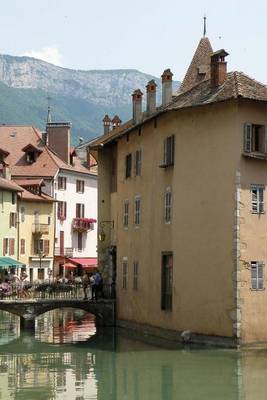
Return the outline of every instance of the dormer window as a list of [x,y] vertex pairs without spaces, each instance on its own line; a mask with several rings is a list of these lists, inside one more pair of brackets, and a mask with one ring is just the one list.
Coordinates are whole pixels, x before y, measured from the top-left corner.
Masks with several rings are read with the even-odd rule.
[[10,153],[0,148],[0,163],[6,162],[5,161],[6,158],[9,154]]
[[34,163],[38,157],[42,152],[43,151],[36,147],[31,144],[29,144],[22,149],[25,153],[27,163],[30,164]]

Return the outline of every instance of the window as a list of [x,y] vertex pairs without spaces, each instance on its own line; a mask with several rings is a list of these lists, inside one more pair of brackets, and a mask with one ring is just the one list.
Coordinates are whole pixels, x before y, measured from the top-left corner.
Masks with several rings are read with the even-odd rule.
[[25,208],[23,207],[21,207],[21,223],[25,222]]
[[84,193],[84,181],[82,180],[76,180],[76,192],[80,193]]
[[15,255],[15,239],[13,238],[9,238],[9,255],[11,256]]
[[46,256],[49,255],[50,247],[50,241],[48,240],[41,239],[37,239],[34,244],[35,245],[34,252],[36,254],[40,254],[40,253]]
[[124,203],[123,221],[123,225],[126,229],[128,227],[129,223],[129,202],[127,199]]
[[128,259],[126,258],[123,259],[122,268],[122,287],[123,289],[127,289],[128,277]]
[[66,177],[60,177],[59,175],[58,180],[58,190],[66,190],[66,181],[67,181]]
[[67,203],[63,201],[59,201],[58,204],[58,213],[57,215],[59,220],[65,220],[67,215]]
[[134,261],[133,266],[133,289],[136,290],[138,289],[138,281],[139,269],[139,265],[138,261]]
[[25,255],[25,239],[21,239],[20,246],[20,253],[21,255]]
[[252,213],[261,214],[259,213],[264,213],[264,191],[265,187],[262,185],[253,185],[251,186],[252,202]]
[[38,280],[44,280],[44,268],[38,268],[37,275]]
[[12,204],[15,205],[16,203],[17,198],[17,194],[14,192],[12,192]]
[[165,193],[164,206],[164,215],[165,223],[170,223],[171,221],[172,202],[172,193],[170,188],[167,188]]
[[132,154],[128,154],[125,158],[125,177],[126,179],[130,177],[131,177],[131,173],[132,161]]
[[8,238],[4,238],[3,241],[3,256],[9,255],[8,254],[8,246],[9,240]]
[[244,128],[244,152],[248,153],[253,152],[267,153],[267,131],[264,125],[260,125],[248,123],[245,123]]
[[173,255],[170,251],[170,253],[162,253],[162,265],[161,282],[162,280],[161,287],[161,309],[164,310],[172,311],[172,297],[173,275]]
[[27,163],[31,164],[35,162],[36,158],[36,153],[33,151],[27,151],[26,154],[26,159]]
[[15,212],[11,212],[10,215],[10,227],[16,227],[17,221],[17,213]]
[[163,163],[162,167],[166,167],[174,165],[174,143],[175,139],[174,135],[173,135],[166,138],[165,137],[164,144],[164,156]]
[[264,288],[264,266],[263,262],[253,261],[251,263],[251,288],[254,290],[263,290]]
[[142,158],[142,154],[141,150],[137,150],[135,153],[135,175],[137,176],[141,176],[141,172]]
[[84,204],[77,203],[76,206],[76,218],[84,218]]
[[78,239],[78,251],[82,251],[83,249],[83,236],[82,232],[78,232],[77,236],[78,235],[77,241]]
[[135,202],[134,217],[134,223],[137,227],[138,226],[140,225],[141,215],[141,198],[140,196],[136,196],[135,198]]

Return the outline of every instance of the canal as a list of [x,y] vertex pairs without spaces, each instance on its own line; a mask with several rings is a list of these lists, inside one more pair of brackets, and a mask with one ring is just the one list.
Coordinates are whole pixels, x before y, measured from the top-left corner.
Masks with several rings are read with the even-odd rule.
[[4,312],[0,312],[0,399],[43,400],[61,399],[78,400],[151,400],[261,400],[266,399],[267,387],[267,351],[263,350],[239,352],[228,350],[171,346],[167,344],[151,344],[151,339],[132,338],[127,331],[116,331],[106,328],[96,333],[94,317],[79,310],[66,309],[53,311],[40,316],[36,322],[36,333],[32,335],[19,331],[19,318]]

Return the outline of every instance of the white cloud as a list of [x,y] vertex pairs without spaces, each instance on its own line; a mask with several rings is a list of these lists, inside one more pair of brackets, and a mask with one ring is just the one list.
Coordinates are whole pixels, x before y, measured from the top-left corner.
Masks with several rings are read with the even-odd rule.
[[44,47],[38,51],[33,50],[24,53],[23,56],[27,56],[43,60],[44,61],[60,66],[62,66],[62,56],[59,50],[56,46],[48,46]]

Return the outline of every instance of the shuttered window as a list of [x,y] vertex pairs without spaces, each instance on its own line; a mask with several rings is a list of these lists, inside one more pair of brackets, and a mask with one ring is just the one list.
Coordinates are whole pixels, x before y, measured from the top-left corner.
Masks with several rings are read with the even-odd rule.
[[84,211],[85,207],[84,204],[77,203],[76,206],[76,218],[84,218],[85,213]]
[[132,154],[128,154],[127,156],[126,154],[125,161],[125,177],[126,179],[130,177],[131,177],[132,160]]
[[78,251],[82,251],[83,249],[83,236],[82,232],[78,232],[77,235],[78,235],[77,239],[78,243]]
[[253,124],[248,122],[244,124],[244,152],[247,153],[255,152],[255,153],[259,152],[260,153],[267,153],[267,127],[263,125],[255,124]]
[[65,220],[67,216],[67,203],[64,201],[59,201],[58,204],[57,212],[57,216],[59,220]]
[[172,206],[172,193],[170,188],[167,188],[165,193],[164,204],[164,215],[165,223],[169,223],[171,222]]
[[124,203],[123,208],[123,225],[126,229],[128,227],[129,223],[129,202],[127,199]]
[[43,240],[43,251],[45,255],[49,255],[50,248],[50,244],[49,240]]
[[76,192],[79,193],[84,193],[84,181],[82,180],[76,180]]
[[9,255],[8,254],[8,246],[9,240],[8,238],[4,238],[3,241],[3,256]]
[[66,184],[67,180],[66,177],[58,177],[58,190],[66,190]]
[[252,198],[251,199],[251,203],[252,213],[259,214],[264,213],[264,193],[265,187],[262,185],[251,185],[251,194]]
[[172,135],[164,139],[164,155],[163,166],[166,167],[174,165],[174,153],[175,139],[174,135]]
[[140,196],[136,196],[135,198],[135,202],[134,217],[134,222],[136,226],[139,226],[141,221],[141,198]]
[[15,254],[15,239],[13,238],[9,238],[9,255],[12,256]]
[[139,269],[139,263],[138,261],[134,261],[133,266],[133,289],[136,290],[138,289],[138,285]]
[[251,288],[254,290],[263,290],[264,288],[264,266],[263,262],[256,261],[252,261],[254,262],[251,262]]
[[21,239],[20,244],[20,253],[21,255],[25,255],[25,239]]
[[126,258],[123,259],[122,268],[122,287],[123,289],[127,289],[128,281],[128,259]]
[[10,214],[10,227],[16,227],[17,221],[17,214],[18,213],[12,212]]

